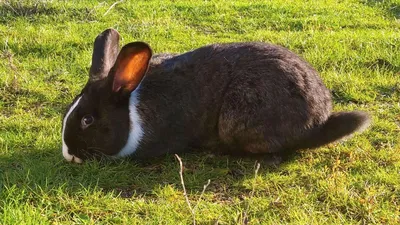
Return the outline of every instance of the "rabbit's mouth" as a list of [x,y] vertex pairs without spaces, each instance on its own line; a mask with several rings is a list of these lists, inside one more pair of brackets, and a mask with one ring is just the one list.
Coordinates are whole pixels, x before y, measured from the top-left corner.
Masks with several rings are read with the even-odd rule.
[[84,161],[80,158],[74,155],[70,154],[69,155],[68,148],[64,148],[64,145],[63,148],[63,152],[62,150],[64,158],[69,162],[79,163],[77,164],[79,164],[83,162]]
[[79,164],[83,162],[83,160],[73,155],[71,156],[73,157],[71,161],[71,162],[78,163]]

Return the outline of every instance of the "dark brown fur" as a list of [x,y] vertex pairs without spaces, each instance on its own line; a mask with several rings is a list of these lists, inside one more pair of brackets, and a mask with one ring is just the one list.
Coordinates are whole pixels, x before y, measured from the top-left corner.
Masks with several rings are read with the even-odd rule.
[[[210,149],[232,153],[245,153],[256,154],[273,153],[304,148],[314,148],[340,139],[366,126],[369,121],[368,114],[361,112],[344,112],[332,114],[332,102],[330,93],[321,80],[317,72],[305,61],[285,48],[269,44],[252,42],[248,43],[214,44],[180,55],[165,55],[153,57],[146,75],[140,85],[138,110],[144,125],[144,136],[134,156],[140,158],[154,157],[168,153],[182,152],[191,148]],[[68,136],[71,145],[79,140],[98,140],[90,144],[99,149],[104,149],[103,153],[109,155],[116,154],[125,143],[127,136],[128,110],[128,98],[111,92],[113,69],[107,78],[94,82],[89,82],[83,91],[87,97],[87,112],[83,108],[76,118],[80,118],[90,111],[99,111],[102,115],[100,121],[89,135],[75,127],[75,133]],[[74,149],[86,149],[82,145]],[[82,153],[73,152],[84,158]]]
[[[353,120],[341,124],[339,119],[337,128],[353,126],[330,139],[323,141],[317,140],[318,136],[314,131],[323,125],[331,114],[332,103],[329,90],[325,87],[317,73],[310,65],[293,53],[282,47],[261,43],[233,43],[207,46],[185,54],[168,59],[161,64],[151,67],[141,86],[139,110],[149,131],[136,155],[142,157],[156,156],[170,152],[185,151],[188,147],[199,148],[211,148],[227,152],[242,151],[253,153],[273,153],[289,149],[295,149],[303,147],[316,147],[336,140],[354,131],[369,119],[364,116],[365,120]],[[311,138],[310,133],[316,136]]]

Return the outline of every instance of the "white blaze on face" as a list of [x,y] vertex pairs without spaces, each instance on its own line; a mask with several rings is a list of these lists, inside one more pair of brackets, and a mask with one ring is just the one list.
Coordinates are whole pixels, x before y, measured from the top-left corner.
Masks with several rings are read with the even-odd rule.
[[137,149],[144,134],[142,126],[142,122],[137,109],[137,105],[139,104],[138,94],[139,90],[139,86],[136,90],[131,93],[129,101],[129,111],[130,127],[128,139],[126,144],[116,156],[121,157],[127,156],[133,154]]
[[65,142],[64,138],[65,134],[65,130],[67,121],[70,115],[74,110],[77,106],[81,99],[81,98],[84,95],[80,96],[70,108],[66,115],[65,116],[63,121],[62,136],[62,152],[65,159],[70,162],[72,161],[76,163],[82,163],[83,161],[83,160],[75,156],[68,153],[68,147]]

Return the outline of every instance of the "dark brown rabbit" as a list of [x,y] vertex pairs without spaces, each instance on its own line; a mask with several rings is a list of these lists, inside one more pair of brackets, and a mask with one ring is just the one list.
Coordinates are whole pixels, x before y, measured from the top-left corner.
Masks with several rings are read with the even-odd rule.
[[231,153],[243,153],[254,154],[275,153],[305,148],[314,148],[343,138],[368,126],[370,120],[366,113],[357,111],[332,113],[332,102],[329,90],[325,87],[317,73],[307,62],[285,48],[265,43],[238,43],[209,45],[180,55],[159,55],[152,58],[152,51],[148,45],[142,42],[134,42],[126,45],[119,51],[119,33],[112,29],[107,29],[95,39],[92,64],[88,83],[74,100],[64,116],[62,133],[63,141],[63,155],[68,161],[81,162],[88,157],[105,155],[114,156],[131,156],[141,158],[153,157],[169,153],[177,153],[192,149],[209,149]]

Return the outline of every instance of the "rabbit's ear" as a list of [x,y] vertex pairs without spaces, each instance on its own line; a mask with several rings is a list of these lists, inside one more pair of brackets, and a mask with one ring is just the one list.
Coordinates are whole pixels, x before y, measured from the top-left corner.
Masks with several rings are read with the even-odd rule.
[[108,76],[108,74],[114,63],[117,57],[119,49],[119,41],[120,35],[116,30],[112,29],[107,29],[97,36],[95,40],[92,58],[92,64],[90,70],[89,78],[89,82],[91,82],[102,79]]
[[140,42],[133,42],[124,46],[121,50],[117,58],[114,66],[112,70],[114,75],[112,90],[114,92],[118,92],[122,89],[123,93],[134,91],[139,85],[147,71],[152,54],[152,50],[146,43]]

